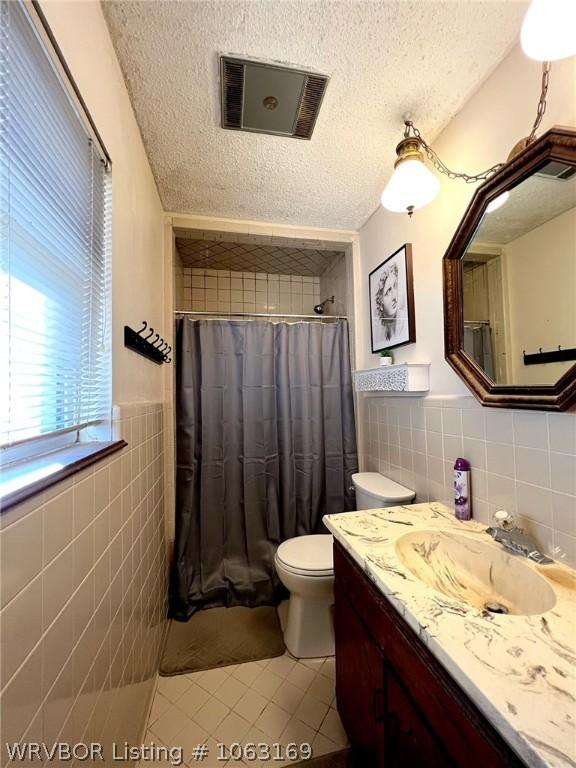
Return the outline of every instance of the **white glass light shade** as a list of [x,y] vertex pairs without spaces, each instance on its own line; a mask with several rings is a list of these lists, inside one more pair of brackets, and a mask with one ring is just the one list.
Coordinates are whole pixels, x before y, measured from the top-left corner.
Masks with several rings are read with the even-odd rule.
[[509,197],[510,193],[507,191],[497,197],[488,204],[486,208],[486,213],[490,213],[496,210],[506,203]]
[[409,212],[423,207],[432,201],[438,193],[440,188],[440,183],[437,177],[427,168],[423,162],[417,159],[407,159],[398,164],[383,193],[381,200],[383,207],[393,212]]
[[524,52],[528,57],[540,61],[552,61],[576,55],[576,0],[533,0],[524,17],[521,33],[521,45]]

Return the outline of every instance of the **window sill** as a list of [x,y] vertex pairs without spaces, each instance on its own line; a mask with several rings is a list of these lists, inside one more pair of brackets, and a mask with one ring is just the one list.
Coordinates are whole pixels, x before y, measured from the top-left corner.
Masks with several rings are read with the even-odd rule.
[[[123,449],[128,444],[123,440],[108,442],[97,441],[76,443],[71,446],[0,471],[0,510],[4,512],[107,457]],[[19,478],[17,486],[13,491],[7,489],[14,486],[15,478]]]

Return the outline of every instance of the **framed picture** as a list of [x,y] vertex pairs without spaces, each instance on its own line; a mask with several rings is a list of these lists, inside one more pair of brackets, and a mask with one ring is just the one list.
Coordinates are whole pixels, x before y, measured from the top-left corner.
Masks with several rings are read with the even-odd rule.
[[411,244],[406,243],[391,255],[369,274],[369,294],[372,353],[379,352],[416,341],[413,288],[412,255]]

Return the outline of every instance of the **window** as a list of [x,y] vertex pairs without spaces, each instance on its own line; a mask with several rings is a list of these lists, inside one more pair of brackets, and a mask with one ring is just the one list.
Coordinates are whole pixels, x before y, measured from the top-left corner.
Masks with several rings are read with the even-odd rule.
[[73,440],[82,427],[110,418],[110,277],[109,254],[110,204],[110,161],[39,11],[19,0],[1,0],[0,11],[0,447],[21,454],[14,446],[31,441],[31,454],[45,452],[47,443],[36,439],[70,432]]

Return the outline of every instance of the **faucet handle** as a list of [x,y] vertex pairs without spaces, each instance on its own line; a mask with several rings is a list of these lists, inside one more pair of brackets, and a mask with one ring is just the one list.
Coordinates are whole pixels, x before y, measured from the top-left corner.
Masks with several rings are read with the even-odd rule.
[[515,527],[514,516],[509,512],[505,510],[499,510],[495,512],[494,517],[495,525],[503,529],[509,529]]

